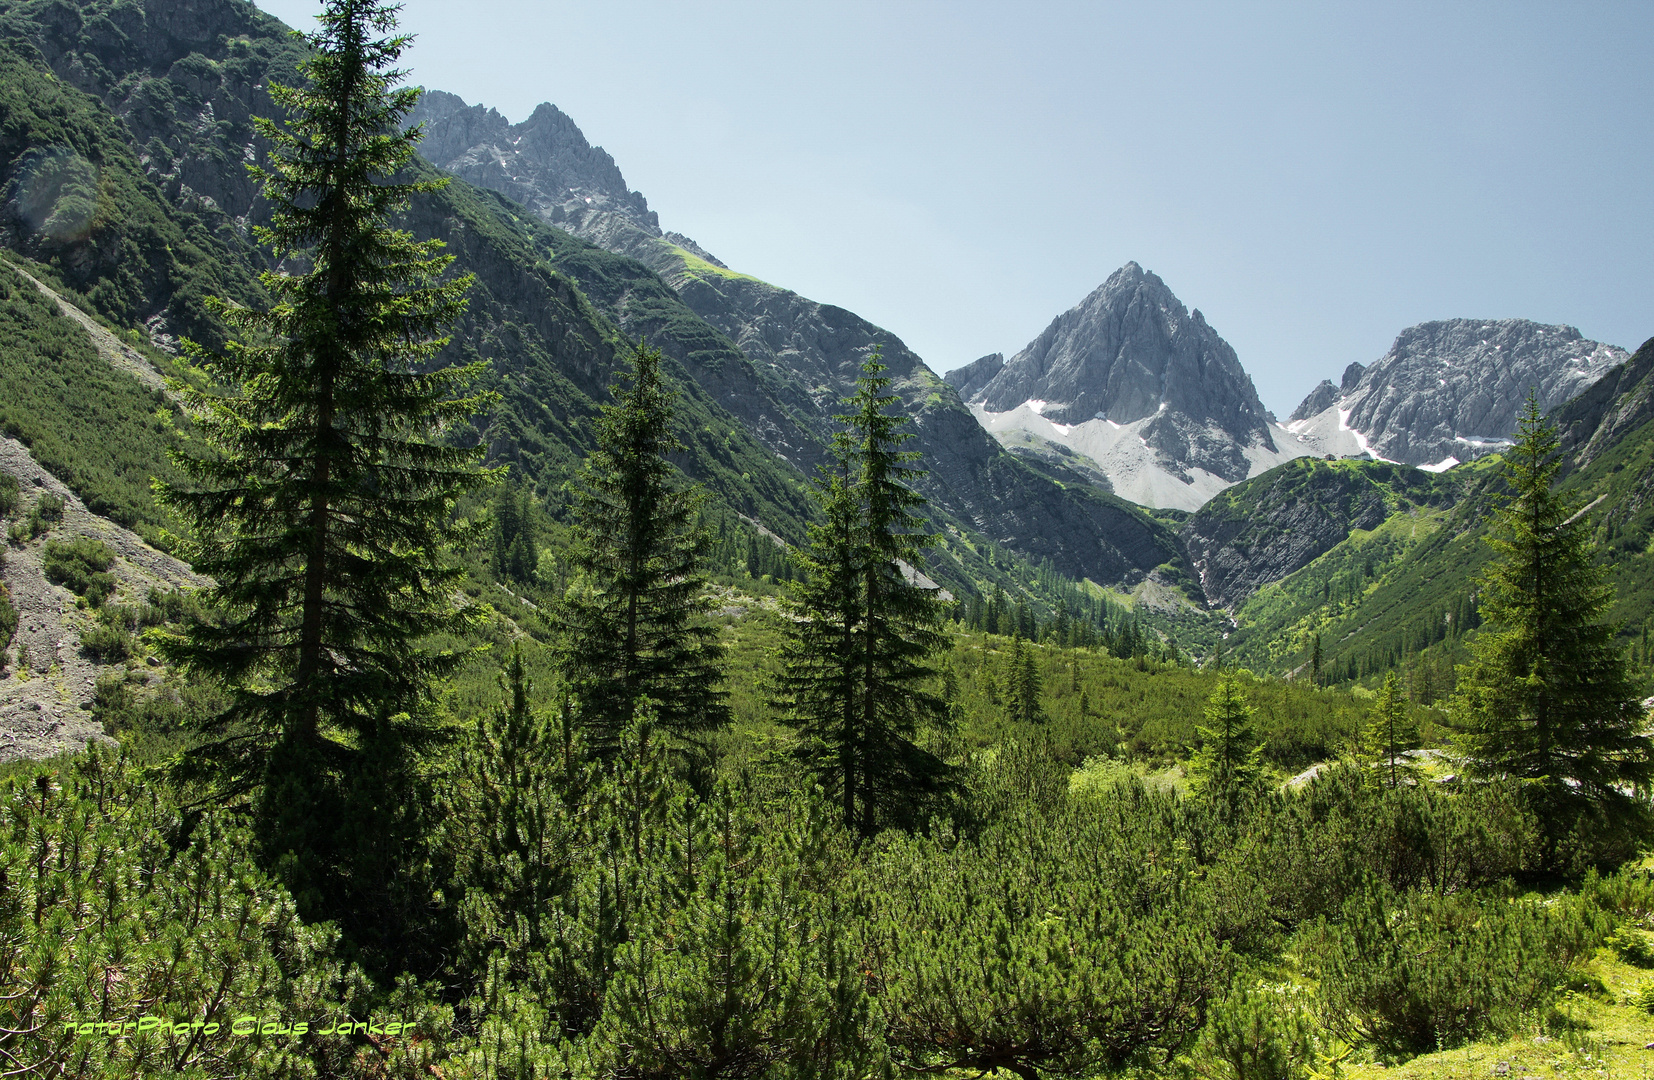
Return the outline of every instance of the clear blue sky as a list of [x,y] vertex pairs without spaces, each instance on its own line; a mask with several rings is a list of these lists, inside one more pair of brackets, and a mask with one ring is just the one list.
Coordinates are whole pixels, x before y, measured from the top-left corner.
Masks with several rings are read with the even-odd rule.
[[[687,234],[735,268],[857,312],[900,336],[940,373],[994,350],[1012,354],[1129,259],[1157,273],[1235,347],[1268,406],[1284,417],[1317,380],[1382,355],[1400,329],[1431,318],[1516,316],[1575,325],[1588,337],[1635,349],[1654,329],[1654,4],[1283,4],[685,3],[407,0],[402,25],[419,37],[408,57],[415,81],[495,107],[515,122],[550,100],[609,152],[667,227]],[[259,0],[261,7],[306,29],[318,4],[304,0]]]

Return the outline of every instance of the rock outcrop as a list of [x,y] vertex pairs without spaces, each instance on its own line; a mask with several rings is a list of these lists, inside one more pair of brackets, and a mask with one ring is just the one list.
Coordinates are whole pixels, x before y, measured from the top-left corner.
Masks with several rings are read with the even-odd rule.
[[1233,350],[1205,321],[1199,310],[1189,311],[1157,276],[1131,261],[1072,309],[1059,317],[968,399],[990,412],[1003,413],[1029,402],[1040,402],[1037,412],[1058,425],[1103,420],[1122,426],[1148,420],[1141,436],[1171,472],[1198,467],[1232,482],[1246,478],[1251,468],[1243,448],[1259,444],[1273,450],[1269,416]]
[[1356,435],[1363,449],[1384,460],[1441,469],[1506,447],[1530,387],[1537,393],[1541,409],[1552,409],[1582,392],[1629,356],[1623,349],[1584,339],[1575,327],[1541,324],[1521,319],[1488,320],[1454,319],[1420,324],[1402,331],[1387,354],[1366,368],[1353,364],[1346,371],[1338,400],[1325,404],[1321,386],[1296,411],[1288,429],[1306,438],[1343,431]]
[[1375,528],[1386,520],[1398,495],[1421,505],[1440,500],[1444,481],[1420,470],[1385,463],[1329,462],[1311,458],[1301,458],[1221,492],[1186,521],[1179,538],[1210,604],[1234,610],[1257,590],[1300,569],[1347,538],[1353,530]]
[[1654,419],[1654,339],[1650,339],[1624,364],[1611,370],[1589,388],[1551,414],[1551,419],[1557,425],[1565,471],[1583,468],[1620,439]]
[[542,103],[526,120],[513,125],[494,109],[468,104],[456,95],[438,90],[425,91],[410,119],[425,126],[419,152],[428,160],[476,185],[508,196],[555,224],[601,212],[619,216],[659,237],[659,220],[641,193],[629,190],[613,158],[600,147],[590,145],[574,121],[550,103]]

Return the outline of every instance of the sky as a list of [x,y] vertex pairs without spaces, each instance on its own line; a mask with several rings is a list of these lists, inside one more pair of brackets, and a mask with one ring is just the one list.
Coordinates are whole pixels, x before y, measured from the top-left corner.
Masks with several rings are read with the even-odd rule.
[[[1576,326],[1586,337],[1633,349],[1654,333],[1654,4],[1414,4],[846,2],[563,3],[558,0],[405,0],[401,27],[417,37],[406,58],[414,80],[523,121],[542,100],[557,105],[610,154],[667,228],[686,234],[735,269],[860,314],[903,340],[940,374],[994,351],[1012,355],[1130,259],[1155,272],[1233,346],[1267,406],[1284,418],[1319,380],[1381,357],[1402,328],[1431,319],[1520,317]],[[257,0],[260,7],[304,29],[319,6],[314,0]]]

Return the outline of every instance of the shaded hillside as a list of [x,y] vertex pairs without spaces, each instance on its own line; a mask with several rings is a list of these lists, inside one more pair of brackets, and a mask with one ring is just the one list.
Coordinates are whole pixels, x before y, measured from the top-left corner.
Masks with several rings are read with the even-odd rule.
[[1459,476],[1440,476],[1405,466],[1361,460],[1329,461],[1302,457],[1222,491],[1189,518],[1178,535],[1210,603],[1233,609],[1262,587],[1290,575],[1358,531],[1375,529],[1394,513],[1424,507],[1443,507],[1459,494]]
[[[180,334],[214,345],[223,335],[201,301],[210,294],[256,304],[262,256],[249,235],[265,210],[243,167],[266,149],[254,136],[250,117],[270,108],[266,81],[292,78],[297,57],[283,25],[236,0],[184,5],[154,1],[148,4],[16,4],[5,13],[0,35],[35,61],[5,52],[0,137],[9,202],[8,245],[41,260],[115,324],[142,325],[156,344],[171,348]],[[500,409],[477,420],[470,438],[486,442],[492,460],[517,465],[521,477],[546,493],[558,490],[590,447],[590,427],[619,363],[620,333],[548,259],[521,214],[495,196],[457,183],[417,199],[403,223],[419,237],[442,239],[456,257],[456,271],[476,274],[467,315],[456,328],[448,357],[491,360],[490,385],[504,397]],[[763,449],[675,364],[669,370],[680,386],[679,435],[689,448],[680,464],[732,508],[801,538],[809,511],[802,474]],[[68,180],[48,189],[37,179],[44,146],[70,148],[61,170],[99,176],[97,210],[79,217],[78,188]]]

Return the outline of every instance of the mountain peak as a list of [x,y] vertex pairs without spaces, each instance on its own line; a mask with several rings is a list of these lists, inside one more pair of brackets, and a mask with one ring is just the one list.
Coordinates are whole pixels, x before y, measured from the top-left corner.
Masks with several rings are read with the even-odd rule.
[[1267,414],[1232,348],[1209,326],[1198,310],[1191,314],[1159,277],[1132,261],[1119,269],[1075,307],[1054,319],[1047,329],[970,396],[990,411],[1002,412],[1034,399],[1045,402],[1041,414],[1058,423],[1077,423],[1096,418],[1126,425],[1153,415],[1165,408],[1204,424],[1209,421],[1234,438],[1246,440],[1266,432]]
[[419,151],[427,160],[471,182],[508,195],[554,222],[596,211],[615,212],[658,237],[658,219],[641,193],[630,190],[613,158],[599,146],[592,145],[569,116],[549,102],[539,104],[525,121],[513,125],[495,109],[469,104],[456,95],[439,90],[423,93],[409,120],[426,125]]

